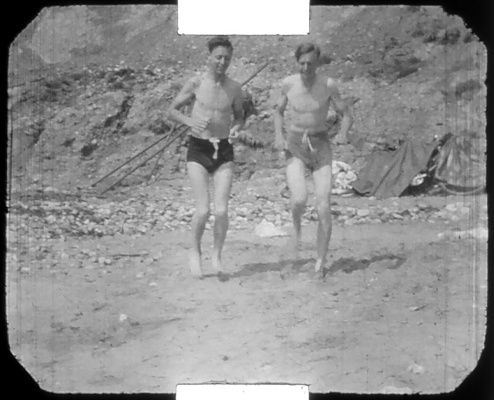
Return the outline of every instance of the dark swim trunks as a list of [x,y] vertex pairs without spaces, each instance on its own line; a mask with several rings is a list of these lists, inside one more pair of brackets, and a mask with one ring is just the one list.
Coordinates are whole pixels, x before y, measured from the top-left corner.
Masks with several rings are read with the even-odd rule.
[[227,138],[220,140],[217,144],[217,149],[215,149],[215,145],[210,141],[206,139],[202,139],[189,135],[187,157],[187,162],[195,162],[201,165],[210,173],[215,172],[221,165],[234,160],[234,154],[233,147]]
[[316,170],[326,165],[332,165],[332,153],[330,141],[326,132],[321,132],[304,136],[304,133],[298,133],[290,132],[287,139],[287,148],[285,151],[285,156],[287,160],[295,157],[303,161],[308,168],[312,170]]

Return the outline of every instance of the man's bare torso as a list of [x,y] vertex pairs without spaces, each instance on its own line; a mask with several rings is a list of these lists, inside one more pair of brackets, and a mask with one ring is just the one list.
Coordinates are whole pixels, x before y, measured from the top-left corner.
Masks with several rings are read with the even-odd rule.
[[225,76],[222,82],[214,82],[214,80],[204,75],[200,75],[197,79],[194,92],[195,96],[195,102],[192,111],[192,118],[209,120],[208,125],[204,131],[200,132],[192,130],[191,135],[204,139],[215,138],[223,139],[228,137],[230,128],[233,109],[232,108],[234,100],[240,89],[239,84]]
[[328,79],[318,74],[311,88],[307,88],[303,83],[299,74],[295,74],[285,79],[284,85],[286,85],[286,93],[289,103],[290,131],[299,131],[320,132],[327,131],[326,118],[328,113],[331,94],[328,84]]

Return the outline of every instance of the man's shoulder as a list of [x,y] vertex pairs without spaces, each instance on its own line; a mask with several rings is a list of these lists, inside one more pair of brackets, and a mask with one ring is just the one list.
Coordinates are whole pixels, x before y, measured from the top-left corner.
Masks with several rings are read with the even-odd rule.
[[241,84],[237,81],[233,79],[228,76],[226,76],[226,81],[229,86],[235,90],[237,90],[241,89]]
[[198,73],[190,77],[186,82],[186,84],[189,88],[194,89],[198,87],[202,81],[203,79],[203,75],[204,74]]
[[338,91],[336,80],[326,75],[318,75],[318,85],[325,88],[329,96],[333,96],[335,93],[335,91]]
[[295,85],[299,82],[299,76],[298,74],[294,74],[284,78],[281,83],[281,86],[285,93],[286,93]]
[[323,83],[329,88],[331,88],[336,87],[336,83],[335,79],[332,78],[328,76],[324,75],[320,75],[321,82],[325,82]]
[[282,80],[282,84],[293,84],[298,81],[299,81],[299,74],[293,74],[286,77]]

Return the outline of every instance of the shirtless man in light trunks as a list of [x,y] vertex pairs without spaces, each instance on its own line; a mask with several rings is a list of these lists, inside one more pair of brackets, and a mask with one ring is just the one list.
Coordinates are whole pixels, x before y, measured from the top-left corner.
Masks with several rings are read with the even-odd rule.
[[[240,84],[229,78],[226,73],[232,57],[233,49],[231,42],[225,37],[215,37],[208,42],[209,56],[207,62],[207,72],[192,78],[187,82],[170,106],[167,116],[172,120],[187,125],[191,128],[188,144],[187,167],[195,200],[195,212],[192,219],[192,246],[190,258],[190,269],[192,274],[198,277],[202,276],[201,255],[201,241],[210,213],[209,180],[213,178],[214,213],[215,217],[213,230],[214,242],[212,261],[213,268],[218,272],[222,271],[221,254],[229,224],[227,211],[233,175],[233,163],[234,153],[229,138],[235,138],[243,124],[242,93]],[[195,100],[190,118],[178,110],[191,100]]]
[[[298,47],[295,54],[300,73],[285,78],[282,83],[281,92],[274,114],[274,124],[277,148],[285,151],[287,162],[286,172],[288,186],[291,192],[293,226],[294,230],[290,246],[295,252],[299,244],[301,233],[301,220],[308,197],[305,176],[305,167],[311,169],[314,182],[318,217],[316,272],[321,270],[326,260],[332,229],[331,205],[332,175],[332,153],[330,140],[335,134],[330,137],[328,132],[331,127],[328,122],[330,102],[342,118],[340,130],[342,137],[347,138],[349,129],[353,123],[353,118],[349,109],[340,96],[339,90],[332,79],[319,75],[316,71],[319,65],[320,49],[311,43],[305,43]],[[290,119],[286,135],[284,129],[284,113],[288,105]]]

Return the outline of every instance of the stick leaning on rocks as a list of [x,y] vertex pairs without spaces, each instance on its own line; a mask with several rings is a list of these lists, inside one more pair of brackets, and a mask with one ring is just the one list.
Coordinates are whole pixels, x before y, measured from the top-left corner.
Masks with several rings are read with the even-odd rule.
[[[129,163],[153,147],[157,145],[166,139],[169,139],[165,145],[128,172],[121,178],[100,193],[105,193],[117,185],[127,177],[156,156],[160,154],[177,139],[191,128],[185,125],[175,125],[167,136],[161,138],[149,146],[145,149],[141,151],[119,166],[92,184],[91,187],[93,187],[116,172]],[[241,83],[242,88],[264,69],[268,66],[269,63],[265,63],[248,78]],[[178,133],[174,134],[178,129]]]
[[177,129],[179,127],[176,123],[173,127],[168,135],[159,139],[141,151],[139,152],[119,166],[102,177],[93,183],[92,182],[91,187],[93,187],[118,171],[126,165],[147,151],[161,142],[168,138],[169,135],[174,133]]
[[[172,136],[168,142],[161,148],[129,171],[121,178],[100,193],[103,194],[105,193],[117,185],[121,182],[127,177],[163,151],[171,144],[189,129],[189,127],[185,127],[185,130],[183,125],[179,127],[179,132]],[[166,137],[168,138],[173,134],[172,133]]]

